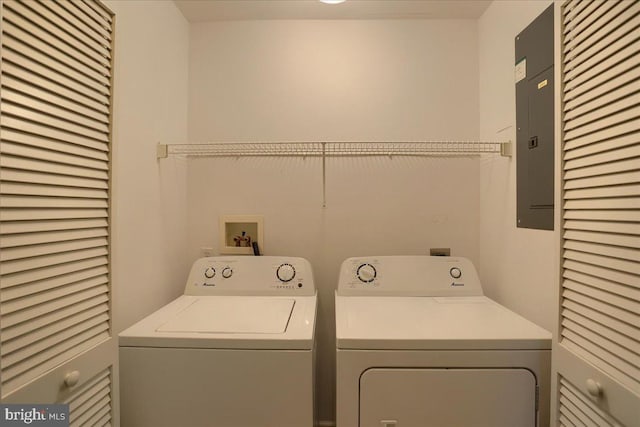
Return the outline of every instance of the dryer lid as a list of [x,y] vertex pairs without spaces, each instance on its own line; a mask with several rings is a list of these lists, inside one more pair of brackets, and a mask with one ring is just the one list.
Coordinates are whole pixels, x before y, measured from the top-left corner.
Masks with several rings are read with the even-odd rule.
[[233,298],[207,298],[197,300],[156,329],[160,332],[209,333],[224,334],[281,334],[285,332],[295,304],[295,299],[243,297]]
[[336,341],[338,349],[389,349],[422,350],[551,350],[551,334],[533,323],[484,296],[468,297],[376,297],[342,296],[336,295]]

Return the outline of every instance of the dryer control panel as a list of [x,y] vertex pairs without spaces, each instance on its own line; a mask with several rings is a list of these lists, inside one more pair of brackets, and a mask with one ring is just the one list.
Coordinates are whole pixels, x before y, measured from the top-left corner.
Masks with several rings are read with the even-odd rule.
[[196,260],[191,269],[185,289],[185,295],[254,295],[311,296],[315,294],[315,289],[311,265],[306,259],[295,257],[286,257],[264,256],[257,257],[241,256],[221,256],[201,258]]
[[377,257],[365,257],[349,258],[342,263],[338,288],[338,295],[346,295],[425,296],[482,296],[483,292],[476,270],[470,260],[460,257],[406,256],[381,256]]

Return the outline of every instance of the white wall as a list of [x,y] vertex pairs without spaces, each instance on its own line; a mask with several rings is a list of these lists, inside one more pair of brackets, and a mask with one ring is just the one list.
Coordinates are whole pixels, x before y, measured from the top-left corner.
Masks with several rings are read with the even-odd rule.
[[[192,25],[190,44],[189,141],[278,141],[476,139],[478,135],[478,65],[476,21],[238,21]],[[428,254],[430,247],[451,247],[453,254],[467,256],[478,262],[479,193],[478,180],[480,164],[479,159],[387,158],[327,159],[327,207],[322,209],[322,169],[320,159],[276,158],[190,159],[188,175],[189,256],[196,259],[202,246],[218,246],[218,216],[226,214],[263,214],[264,218],[266,255],[299,255],[312,261],[320,299],[318,334],[319,349],[318,390],[319,418],[326,421],[334,419],[335,344],[333,294],[341,261],[350,256],[381,254]]]
[[188,24],[173,2],[159,1],[112,1],[106,3],[116,14],[116,26],[113,137],[112,281],[114,288],[114,331],[118,332],[164,304],[182,292],[190,261],[183,255],[186,244],[186,164],[173,160],[159,162],[156,158],[156,144],[161,141],[184,141],[187,137],[188,55]]
[[[186,239],[186,165],[172,160],[157,162],[155,154],[158,141],[184,140],[187,136],[188,24],[172,1],[107,1],[106,5],[116,13],[113,125],[112,214],[112,286],[113,328],[114,336],[133,323],[168,302],[182,292],[190,261],[185,257]],[[116,364],[115,388],[116,416],[119,394]]]
[[[550,331],[553,327],[557,294],[556,285],[555,232],[516,228],[516,159],[514,146],[514,158],[510,161],[488,160],[480,163],[480,273],[486,293],[491,297]],[[480,138],[516,141],[514,68],[515,60],[515,36],[553,2],[550,0],[536,1],[494,1],[478,21],[480,112]]]
[[192,25],[191,33],[189,127],[189,140],[298,140],[302,139],[347,140],[372,140],[442,138],[454,137],[463,138],[475,137],[477,132],[477,58],[475,41],[476,21],[306,21],[236,21]]

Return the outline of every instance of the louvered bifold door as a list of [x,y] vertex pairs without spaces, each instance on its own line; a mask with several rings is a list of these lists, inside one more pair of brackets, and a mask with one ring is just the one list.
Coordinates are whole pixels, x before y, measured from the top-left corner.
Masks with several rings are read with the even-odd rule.
[[[55,1],[2,0],[1,36],[0,249],[0,348],[1,388],[3,401],[61,401],[60,397],[81,387],[106,366],[90,366],[89,359],[105,364],[104,349],[111,341],[109,258],[109,208],[113,15],[99,2],[92,0]],[[63,384],[64,374],[77,368],[80,374],[80,382],[71,388]],[[57,393],[50,393],[45,384],[51,385]],[[103,353],[92,359],[96,349]]]
[[562,270],[559,339],[556,354],[558,382],[558,424],[569,426],[640,426],[640,0],[585,1],[569,0],[561,6],[562,109],[561,182],[562,205],[561,226],[561,266]]

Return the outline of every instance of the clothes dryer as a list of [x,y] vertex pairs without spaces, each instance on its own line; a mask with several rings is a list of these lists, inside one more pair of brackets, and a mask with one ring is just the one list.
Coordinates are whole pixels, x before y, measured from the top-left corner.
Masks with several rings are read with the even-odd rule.
[[344,427],[548,427],[551,350],[551,334],[485,296],[473,263],[462,257],[382,256],[376,257],[350,258],[343,262],[336,294],[337,398],[337,426]]

